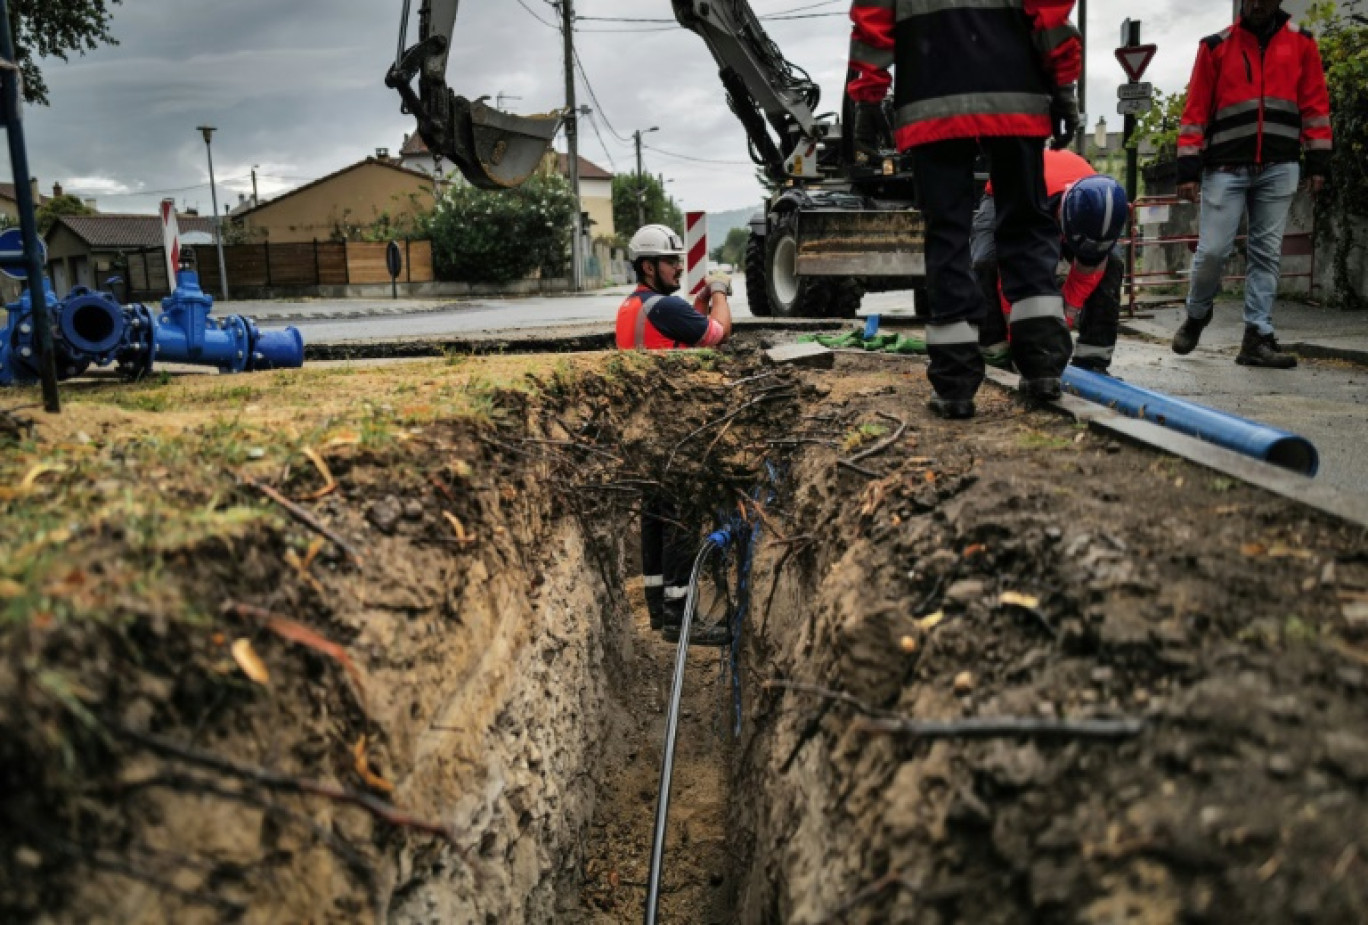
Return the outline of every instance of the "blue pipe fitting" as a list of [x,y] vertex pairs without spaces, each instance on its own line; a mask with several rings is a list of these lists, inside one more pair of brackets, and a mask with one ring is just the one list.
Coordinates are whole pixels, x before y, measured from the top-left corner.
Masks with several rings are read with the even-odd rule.
[[[300,367],[304,361],[303,335],[294,327],[261,331],[252,319],[236,314],[220,319],[212,317],[213,298],[201,290],[196,271],[183,268],[177,275],[177,288],[162,303],[156,315],[141,303],[121,306],[111,294],[77,287],[64,300],[58,301],[45,278],[44,290],[54,330],[53,338],[58,378],[69,378],[83,372],[91,365],[105,366],[117,361],[120,371],[134,379],[149,374],[157,361],[213,366],[225,373]],[[38,381],[32,313],[27,289],[19,301],[9,305],[9,324],[0,334],[0,385],[27,384]]]
[[731,529],[724,528],[716,531],[708,535],[706,542],[711,544],[719,549],[724,549],[731,543],[732,539]]
[[1126,383],[1112,377],[1084,370],[1070,365],[1062,377],[1062,386],[1068,392],[1131,417],[1144,420],[1307,476],[1314,476],[1318,470],[1319,458],[1315,446],[1304,437],[1214,409]]

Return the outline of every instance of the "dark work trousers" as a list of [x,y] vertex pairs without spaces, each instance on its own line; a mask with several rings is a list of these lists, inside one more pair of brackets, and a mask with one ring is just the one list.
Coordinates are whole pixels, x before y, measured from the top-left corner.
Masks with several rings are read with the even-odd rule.
[[1102,281],[1089,297],[1082,309],[1077,322],[1078,339],[1072,362],[1079,367],[1096,371],[1106,371],[1112,361],[1119,331],[1119,317],[1121,306],[1121,292],[1125,271],[1124,260],[1114,250],[1108,257]]
[[685,533],[677,525],[677,511],[667,499],[647,496],[644,500],[641,525],[642,570],[646,600],[653,624],[659,623],[665,611],[665,601],[671,601],[673,609],[681,611],[687,592],[691,563],[689,559]]
[[937,395],[946,399],[972,399],[984,377],[984,362],[979,349],[979,327],[988,308],[971,265],[970,242],[975,200],[973,165],[980,147],[987,157],[997,211],[995,237],[1004,294],[1013,307],[1011,355],[1024,379],[1058,378],[1069,359],[1071,344],[1055,273],[1060,251],[1058,232],[1047,210],[1042,139],[992,137],[980,139],[954,139],[916,147],[911,150],[919,202],[925,222],[925,253],[931,314],[927,327],[928,376]]

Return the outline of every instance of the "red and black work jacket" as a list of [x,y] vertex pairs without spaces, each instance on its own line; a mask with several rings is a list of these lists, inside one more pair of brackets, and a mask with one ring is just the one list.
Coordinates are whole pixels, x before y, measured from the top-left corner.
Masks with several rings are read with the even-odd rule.
[[653,350],[716,346],[723,341],[723,328],[718,322],[702,314],[681,297],[664,295],[644,286],[639,286],[619,307],[616,320],[616,346],[621,349],[644,349]]
[[1296,162],[1304,149],[1307,174],[1328,176],[1332,136],[1328,92],[1316,39],[1293,24],[1286,12],[1278,12],[1276,25],[1263,41],[1243,20],[1201,41],[1188,90],[1188,101],[1181,120],[1178,153],[1178,182],[1198,181],[1203,167],[1234,166]]
[[1081,40],[1078,30],[1067,21],[1075,0],[854,0],[850,13],[853,26],[847,94],[857,103],[881,103],[894,77],[895,137],[899,150],[943,140],[989,136],[1047,137],[1052,134],[1049,107],[1052,89],[1077,81],[1081,66]]

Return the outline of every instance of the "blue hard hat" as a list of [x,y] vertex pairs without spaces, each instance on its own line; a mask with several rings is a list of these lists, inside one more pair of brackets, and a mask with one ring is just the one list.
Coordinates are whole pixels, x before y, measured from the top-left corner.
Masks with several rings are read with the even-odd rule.
[[1099,173],[1079,180],[1065,191],[1060,207],[1060,224],[1065,242],[1078,257],[1086,261],[1101,261],[1106,257],[1126,229],[1129,213],[1129,204],[1123,187],[1111,177]]

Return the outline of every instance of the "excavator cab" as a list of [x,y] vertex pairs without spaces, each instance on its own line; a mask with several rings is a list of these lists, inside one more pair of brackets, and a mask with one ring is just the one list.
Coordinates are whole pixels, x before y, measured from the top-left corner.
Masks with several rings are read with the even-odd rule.
[[[456,94],[446,85],[445,72],[459,0],[422,0],[419,11],[419,42],[406,48],[406,37],[411,0],[403,0],[397,58],[385,77],[386,85],[398,91],[403,101],[402,111],[416,116],[418,132],[431,153],[452,161],[472,185],[484,189],[506,189],[521,185],[539,165],[561,124],[560,112],[528,116],[511,115],[485,105],[483,97],[472,101]],[[415,76],[419,82],[416,92],[413,86]]]

